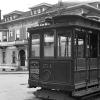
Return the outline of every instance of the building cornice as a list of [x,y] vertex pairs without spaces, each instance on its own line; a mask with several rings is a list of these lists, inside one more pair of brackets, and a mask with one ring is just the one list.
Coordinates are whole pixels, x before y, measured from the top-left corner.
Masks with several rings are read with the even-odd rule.
[[[18,21],[20,21],[28,19],[37,17],[51,13],[53,13],[59,10],[59,7],[58,9],[52,11],[48,11],[44,13],[36,15],[33,15],[26,17],[19,18],[14,20],[0,23],[0,25],[7,24]],[[66,7],[62,8],[64,7],[60,8],[60,10],[64,10],[62,9],[66,10],[70,10],[80,7],[87,7],[98,12],[99,14],[100,10],[88,4],[84,3],[80,4],[78,4],[73,6],[67,7]]]
[[23,15],[21,14],[25,12],[15,10],[15,11],[9,13],[4,15],[4,16],[8,16],[12,14],[16,14]]
[[0,23],[0,25],[12,23],[18,21],[26,20],[31,18],[35,18],[36,16],[36,18],[41,16],[45,14],[39,14],[37,15],[33,15],[26,17],[19,18],[14,20],[9,21]]
[[29,9],[33,9],[44,5],[45,6],[52,7],[52,5],[47,3],[41,3],[37,5],[29,8]]

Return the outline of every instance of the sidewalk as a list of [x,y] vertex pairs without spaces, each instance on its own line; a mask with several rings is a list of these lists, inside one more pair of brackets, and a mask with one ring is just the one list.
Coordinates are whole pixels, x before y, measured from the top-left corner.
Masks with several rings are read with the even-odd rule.
[[28,74],[30,72],[28,71],[0,71],[0,74]]

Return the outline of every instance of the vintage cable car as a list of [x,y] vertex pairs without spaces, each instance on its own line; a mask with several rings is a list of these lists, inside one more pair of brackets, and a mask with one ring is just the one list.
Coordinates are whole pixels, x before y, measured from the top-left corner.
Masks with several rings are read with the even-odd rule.
[[40,24],[40,26],[34,27],[29,28],[28,31],[30,33],[29,46],[29,78],[28,82],[30,87],[42,87],[42,89],[57,90],[66,91],[72,94],[72,96],[83,96],[100,91],[100,22],[86,18],[82,16],[76,15],[61,15],[53,17],[50,20],[46,19],[45,22],[47,24]]

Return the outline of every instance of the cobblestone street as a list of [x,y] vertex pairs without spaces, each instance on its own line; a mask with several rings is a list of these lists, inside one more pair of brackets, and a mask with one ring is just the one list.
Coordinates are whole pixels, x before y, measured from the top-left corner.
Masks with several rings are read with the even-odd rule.
[[33,90],[34,91],[37,89],[29,88],[28,87],[28,83],[27,85],[28,79],[28,74],[0,74],[0,100],[38,100],[40,99],[36,99],[33,94]]

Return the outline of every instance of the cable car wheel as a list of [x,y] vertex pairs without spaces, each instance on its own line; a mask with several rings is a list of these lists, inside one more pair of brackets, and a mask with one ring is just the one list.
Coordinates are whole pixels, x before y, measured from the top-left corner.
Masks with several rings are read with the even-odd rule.
[[48,81],[50,78],[51,74],[50,70],[44,70],[42,73],[42,77],[43,75],[42,80],[44,81]]

